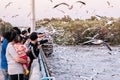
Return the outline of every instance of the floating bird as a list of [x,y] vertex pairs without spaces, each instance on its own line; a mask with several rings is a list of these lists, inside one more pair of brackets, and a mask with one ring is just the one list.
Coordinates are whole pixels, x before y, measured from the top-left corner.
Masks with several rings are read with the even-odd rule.
[[14,2],[9,2],[9,3],[5,5],[5,9],[6,8],[9,6],[11,6],[9,5],[13,3]]
[[73,5],[69,5],[69,4],[62,2],[64,3],[60,3],[54,6],[53,8],[55,8],[61,5],[63,5],[67,6],[70,11],[73,7]]

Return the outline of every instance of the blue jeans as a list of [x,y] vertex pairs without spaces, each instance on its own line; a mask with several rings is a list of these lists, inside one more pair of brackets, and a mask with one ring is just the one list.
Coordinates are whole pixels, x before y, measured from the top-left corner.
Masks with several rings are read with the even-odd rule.
[[2,68],[2,72],[4,76],[4,80],[10,80],[10,76],[8,74],[7,70],[3,69]]

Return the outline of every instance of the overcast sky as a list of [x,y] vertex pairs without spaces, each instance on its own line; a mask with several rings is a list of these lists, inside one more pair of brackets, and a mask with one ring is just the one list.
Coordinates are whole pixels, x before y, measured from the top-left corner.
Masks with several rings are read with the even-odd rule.
[[[64,15],[68,15],[72,18],[74,19],[77,18],[83,19],[90,18],[90,16],[98,15],[112,17],[116,17],[114,18],[120,17],[120,0],[81,0],[82,1],[86,3],[86,5],[84,5],[80,3],[76,3],[76,1],[80,1],[78,0],[52,0],[54,2],[51,2],[51,0],[39,0],[35,0],[35,8],[36,20],[42,19],[44,18],[48,18],[55,17],[55,18],[59,17],[63,17]],[[17,26],[30,26],[31,24],[31,16],[29,16],[29,14],[31,11],[31,0],[0,0],[0,18],[1,18],[5,21],[10,22],[12,25]],[[70,4],[68,5],[73,5],[73,7],[70,11],[65,5],[61,5],[56,8],[53,8],[55,5],[60,3],[63,2]],[[13,2],[8,6],[6,5],[10,2]],[[64,13],[62,12],[63,10],[64,12]]]

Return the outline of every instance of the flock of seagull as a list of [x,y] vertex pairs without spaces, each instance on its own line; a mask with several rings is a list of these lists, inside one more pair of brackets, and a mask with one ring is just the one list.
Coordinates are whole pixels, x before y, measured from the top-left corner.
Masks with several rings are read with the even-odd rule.
[[[65,14],[65,13],[66,12],[61,9],[57,8],[59,6],[66,6],[69,10],[73,9],[74,4],[79,3],[81,6],[86,5],[86,2],[79,0],[78,1],[74,1],[76,2],[71,5],[67,3],[63,2],[57,4],[53,6],[53,9],[55,9],[55,8],[59,11],[60,11]],[[5,5],[5,9],[6,9],[14,3],[15,2],[9,2]],[[109,7],[113,7],[113,5],[110,5],[112,4],[108,1],[106,2]],[[20,15],[18,14],[14,15],[10,18],[14,18]],[[28,13],[27,17],[28,17],[32,14],[30,13],[32,12]],[[51,0],[49,1],[52,3],[55,1]],[[88,10],[86,10],[86,13],[88,13]],[[20,9],[22,8],[17,8]],[[5,16],[4,15],[4,17],[5,17]]]
[[[66,12],[56,7],[62,6],[66,6],[68,9],[69,10],[73,9],[74,4],[79,3],[82,7],[84,5],[85,7],[86,3],[86,2],[80,0],[78,1],[74,1],[76,2],[71,5],[67,3],[63,2],[57,4],[53,6],[53,9],[55,9],[55,8],[63,13],[64,13]],[[101,43],[107,46],[107,47],[111,52],[112,49],[106,44],[107,43],[102,40],[96,39],[95,40],[96,35],[92,38],[90,38],[92,39],[83,43],[84,44],[88,43],[97,44],[101,44]],[[6,9],[13,4],[13,2],[9,2],[5,5],[5,9]],[[113,7],[113,5],[110,5],[112,4],[108,1],[106,2],[109,7]],[[12,18],[14,18],[20,15],[17,14],[12,16],[10,17]],[[103,19],[104,17],[97,15],[95,15],[95,16]],[[28,18],[31,14],[31,11],[27,16]],[[50,0],[51,3],[55,1],[51,0]],[[89,12],[87,11],[86,11],[87,13]],[[83,34],[85,32],[84,30]],[[19,7],[18,9],[20,9]],[[4,17],[5,17],[5,16],[4,15]],[[98,37],[98,34],[97,35]]]

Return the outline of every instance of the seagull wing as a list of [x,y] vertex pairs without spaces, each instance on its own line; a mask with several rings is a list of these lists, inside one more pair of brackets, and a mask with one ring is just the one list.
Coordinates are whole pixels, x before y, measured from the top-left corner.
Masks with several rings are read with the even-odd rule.
[[5,5],[5,9],[6,8],[9,6],[11,6],[9,5],[13,2],[9,2],[9,3]]
[[82,1],[75,1],[78,3],[83,3],[81,4],[86,5],[86,3]]
[[52,0],[49,1],[54,2]]
[[104,18],[103,17],[99,15],[94,15],[100,18]]
[[107,2],[107,3],[110,7],[110,2],[108,1]]
[[56,5],[52,8],[55,8],[61,5],[67,5],[65,6],[69,7],[69,4],[65,3],[60,3]]
[[99,34],[98,33],[91,38],[94,39],[99,35]]
[[103,45],[104,45],[111,51],[112,51],[111,47],[104,41],[103,40]]
[[12,18],[19,16],[17,13],[16,15],[12,16]]
[[95,38],[93,42],[90,42],[96,45],[102,44],[103,42],[103,40],[96,39]]
[[83,45],[94,42],[94,40],[88,40],[90,41],[83,42]]
[[27,16],[28,18],[31,14],[31,13],[30,11],[29,14]]
[[65,14],[65,12],[63,10],[57,9],[58,10],[61,12]]

